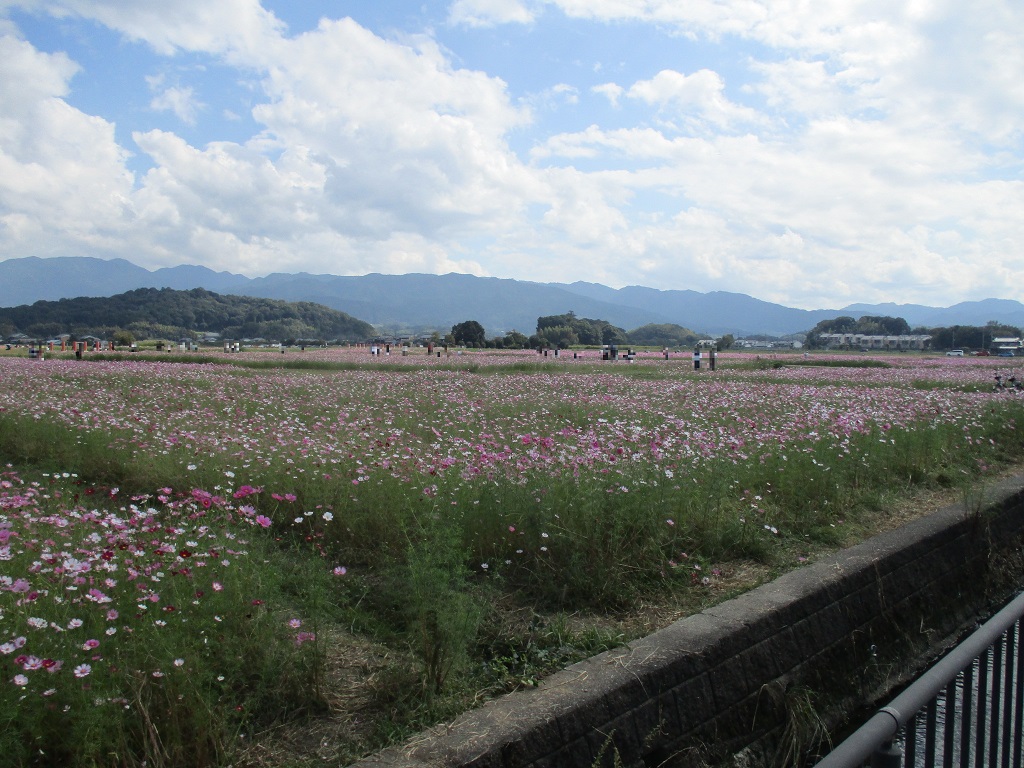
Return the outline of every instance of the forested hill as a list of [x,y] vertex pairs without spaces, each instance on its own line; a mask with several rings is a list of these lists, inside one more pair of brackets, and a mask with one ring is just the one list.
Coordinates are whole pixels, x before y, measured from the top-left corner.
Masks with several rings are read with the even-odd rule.
[[37,302],[12,308],[0,308],[0,335],[6,336],[19,332],[35,338],[51,338],[63,333],[107,338],[119,331],[128,331],[136,338],[176,338],[199,333],[220,333],[224,338],[311,339],[361,341],[375,336],[374,327],[343,312],[310,302],[292,302],[270,299],[218,294],[199,288],[188,290],[141,288],[106,298],[86,297]]

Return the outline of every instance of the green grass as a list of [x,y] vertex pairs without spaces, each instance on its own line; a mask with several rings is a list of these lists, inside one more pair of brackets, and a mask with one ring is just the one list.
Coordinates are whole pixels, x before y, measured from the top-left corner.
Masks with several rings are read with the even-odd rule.
[[821,358],[817,357],[801,358],[787,359],[763,361],[769,367],[776,369],[792,366],[817,367],[850,368],[893,368],[892,364],[882,360],[866,358]]

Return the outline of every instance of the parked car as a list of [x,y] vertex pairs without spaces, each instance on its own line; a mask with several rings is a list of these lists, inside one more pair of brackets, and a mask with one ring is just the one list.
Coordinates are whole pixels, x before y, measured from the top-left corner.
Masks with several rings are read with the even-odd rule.
[[1002,357],[1015,357],[1014,353],[1010,351],[1000,351],[997,356]]
[[964,357],[964,351],[961,349],[954,349],[946,352],[946,356],[951,357]]

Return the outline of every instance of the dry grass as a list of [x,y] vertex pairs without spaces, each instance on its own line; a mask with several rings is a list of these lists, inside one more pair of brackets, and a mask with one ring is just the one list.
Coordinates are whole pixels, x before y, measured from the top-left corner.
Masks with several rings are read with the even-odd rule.
[[326,660],[323,688],[329,711],[326,715],[313,718],[303,724],[284,723],[254,736],[242,754],[242,765],[284,767],[282,766],[313,764],[344,765],[359,755],[352,755],[353,744],[371,743],[379,720],[388,718],[389,714],[380,694],[382,683],[385,687],[395,667],[408,666],[406,659],[396,659],[394,651],[364,638],[341,631],[325,633]]

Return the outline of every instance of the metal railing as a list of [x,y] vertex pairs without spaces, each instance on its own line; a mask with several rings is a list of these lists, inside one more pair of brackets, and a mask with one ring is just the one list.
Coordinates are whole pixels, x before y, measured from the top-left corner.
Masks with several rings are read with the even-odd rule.
[[914,768],[986,766],[990,768],[1021,768],[1024,743],[1024,662],[1021,655],[1024,650],[1024,592],[950,652],[817,764],[817,768],[856,768],[868,764],[875,768]]

